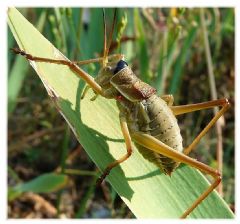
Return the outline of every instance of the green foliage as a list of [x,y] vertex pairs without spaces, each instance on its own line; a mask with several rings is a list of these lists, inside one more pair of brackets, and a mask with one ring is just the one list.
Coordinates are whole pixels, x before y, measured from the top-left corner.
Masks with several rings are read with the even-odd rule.
[[23,183],[19,184],[14,187],[9,188],[8,196],[8,200],[13,200],[20,196],[22,193],[27,192],[42,193],[46,193],[55,192],[65,187],[68,183],[68,178],[66,175],[60,174],[51,173],[47,174],[44,174],[37,177],[28,182]]
[[[22,87],[23,83],[28,71],[29,67],[25,62],[26,61],[22,58],[17,58],[14,62],[9,72],[8,87],[8,113],[12,113],[14,110],[17,102],[17,98]],[[43,28],[43,24],[45,23],[46,17],[46,13],[44,12],[43,11],[38,22],[37,23],[37,27],[39,30],[41,32]],[[13,55],[8,52],[9,56],[9,60],[7,61],[11,61]],[[9,47],[12,46],[11,42],[13,41],[11,40],[13,39],[9,38]]]

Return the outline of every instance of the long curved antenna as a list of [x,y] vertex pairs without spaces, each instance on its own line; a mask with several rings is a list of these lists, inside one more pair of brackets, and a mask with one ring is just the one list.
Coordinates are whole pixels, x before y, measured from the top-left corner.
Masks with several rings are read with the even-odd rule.
[[107,51],[107,41],[106,26],[106,22],[105,13],[105,9],[103,8],[102,10],[103,14],[103,18],[104,32],[104,41],[103,56],[103,63],[102,61],[103,66],[105,65],[106,61],[107,53],[106,55]]
[[115,8],[114,11],[114,15],[112,24],[111,31],[109,36],[109,40],[108,45],[106,51],[106,57],[108,55],[109,51],[112,41],[113,34],[114,30],[114,27],[116,22],[117,8]]

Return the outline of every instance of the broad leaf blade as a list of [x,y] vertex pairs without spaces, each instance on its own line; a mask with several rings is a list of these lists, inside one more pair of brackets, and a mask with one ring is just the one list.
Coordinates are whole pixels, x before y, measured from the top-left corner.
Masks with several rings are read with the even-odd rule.
[[[31,62],[34,68],[43,82],[51,98],[52,98],[58,109],[68,122],[75,133],[77,138],[91,158],[102,171],[107,164],[124,155],[126,151],[118,120],[118,112],[114,101],[98,97],[96,101],[92,102],[89,100],[93,95],[90,91],[84,100],[80,100],[82,89],[84,84],[82,80],[77,76],[66,66],[43,63],[39,63]],[[120,166],[113,170],[107,179],[136,216],[139,218],[178,218],[207,187],[209,184],[202,174],[194,169],[183,165],[178,168],[171,178],[162,174],[156,166],[143,159],[143,158],[134,146],[134,152],[132,156]],[[15,9],[11,8],[8,12],[8,23],[20,47],[29,53],[38,56],[52,58],[60,58],[62,57],[54,47]],[[219,196],[215,191],[205,200],[199,205],[189,217],[200,218],[233,218],[233,215],[227,205]]]

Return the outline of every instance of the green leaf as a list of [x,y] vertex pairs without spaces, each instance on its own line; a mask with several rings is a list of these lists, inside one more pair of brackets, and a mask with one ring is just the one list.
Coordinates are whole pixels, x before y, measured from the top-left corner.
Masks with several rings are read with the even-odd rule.
[[[196,36],[197,30],[197,26],[193,26],[188,32],[186,39],[185,39],[179,55],[173,70],[173,72],[170,84],[169,93],[174,94],[176,93],[180,86],[183,74],[184,74],[183,69],[185,65],[188,61],[186,60],[190,57],[191,51],[188,49],[191,49],[191,46]],[[200,18],[197,18],[197,22],[198,20]]]
[[29,68],[25,62],[24,58],[17,58],[10,72],[9,78],[8,81],[8,112],[9,114],[13,112],[17,103],[17,98],[19,93],[22,86],[28,70]]
[[[94,95],[90,90],[85,99],[80,100],[82,89],[84,84],[82,80],[77,76],[67,67],[63,65],[57,65],[46,63],[40,63],[30,62],[43,82],[50,96],[60,112],[68,122],[79,141],[91,158],[102,171],[108,164],[126,153],[126,149],[120,129],[118,117],[118,111],[116,106],[114,100],[109,100],[99,97],[92,103],[89,99]],[[209,184],[205,177],[198,171],[182,164],[170,177],[165,175],[153,164],[145,160],[135,147],[133,147],[134,153],[130,158],[119,166],[113,169],[107,179],[116,191],[132,211],[137,218],[176,218],[180,216],[207,187]],[[11,8],[8,12],[8,23],[20,47],[29,53],[40,57],[57,58],[63,58],[56,49],[15,9]],[[212,192],[190,215],[191,218],[233,218],[233,214],[227,205],[216,192]],[[88,45],[88,41],[84,44]]]
[[149,60],[148,49],[145,32],[144,29],[140,15],[139,9],[135,9],[134,12],[134,17],[136,25],[136,26],[138,29],[138,37],[137,39],[138,45],[137,45],[139,49],[138,48],[139,62],[140,60],[139,66],[140,64],[141,79],[146,82],[150,80],[150,76],[149,65]]
[[9,189],[8,197],[10,201],[11,200],[12,200],[19,196],[23,193],[25,192],[44,193],[48,193],[57,191],[61,189],[67,185],[68,181],[68,177],[66,175],[60,174],[51,173],[47,174],[44,174],[37,177],[32,180],[31,181],[16,185],[16,186]]
[[[17,102],[17,98],[21,89],[28,71],[29,67],[25,62],[24,58],[18,57],[15,61],[9,74],[8,85],[8,112],[9,114],[13,112],[16,106]],[[38,27],[40,31],[42,31],[46,18],[46,12],[42,12],[44,13],[41,13],[40,17],[37,23],[37,27]],[[9,38],[9,43],[8,48],[12,47],[13,45],[12,41],[13,37],[9,35],[12,38]],[[9,59],[14,55],[9,52]]]

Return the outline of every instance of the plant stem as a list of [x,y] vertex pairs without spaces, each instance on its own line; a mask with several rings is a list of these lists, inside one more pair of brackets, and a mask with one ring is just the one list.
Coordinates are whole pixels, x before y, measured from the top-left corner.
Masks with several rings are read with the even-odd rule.
[[[213,100],[217,99],[217,95],[216,86],[214,75],[212,58],[209,44],[208,33],[206,27],[206,22],[204,16],[204,10],[202,7],[200,10],[200,14],[201,22],[203,33],[204,42],[205,54],[207,62],[208,74],[211,96],[212,100]],[[216,124],[217,140],[216,154],[218,167],[219,172],[222,174],[223,155],[222,142],[222,129],[223,121],[220,117]],[[222,196],[223,192],[222,186],[222,182],[221,182],[218,187],[218,191],[221,196]],[[214,114],[218,113],[218,108],[214,108]]]

